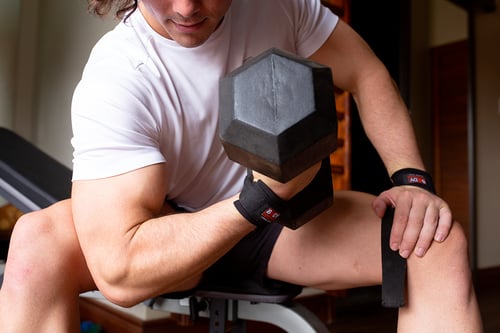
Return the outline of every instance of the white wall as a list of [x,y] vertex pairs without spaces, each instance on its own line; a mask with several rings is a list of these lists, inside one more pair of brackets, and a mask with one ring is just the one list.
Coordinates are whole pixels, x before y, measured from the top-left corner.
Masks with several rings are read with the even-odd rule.
[[38,1],[21,0],[20,3],[19,29],[17,35],[17,53],[16,76],[12,84],[16,91],[14,108],[13,127],[17,133],[32,141],[34,135],[34,122],[35,112],[34,107],[37,95],[37,87],[36,76],[37,70],[39,18],[38,11],[40,4]]
[[[15,85],[11,84],[15,81],[16,75],[16,67],[17,63],[16,58],[18,54],[18,37],[19,29],[20,3],[16,0],[0,1],[0,126],[9,128],[13,128],[14,122],[15,96],[16,92]],[[0,197],[0,207],[6,203],[4,199]]]
[[37,1],[23,0],[7,0],[0,2],[0,125],[11,128],[65,164],[71,166],[72,151],[69,141],[71,137],[70,114],[70,106],[73,90],[79,79],[84,65],[91,49],[99,37],[112,28],[117,23],[111,18],[104,20],[94,17],[87,13],[86,1],[42,0]]
[[91,48],[102,34],[112,28],[117,23],[111,19],[102,20],[88,14],[86,10],[86,1],[40,0],[39,17],[38,58],[37,97],[34,109],[36,115],[35,132],[35,142],[44,150],[50,153],[57,159],[71,167],[72,151],[70,144],[71,133],[70,118],[70,109],[72,94],[75,87],[79,80]]
[[500,0],[496,0],[497,10],[493,13],[485,13],[477,12],[476,17],[475,31],[476,43],[476,79],[477,83],[476,92],[477,96],[476,113],[477,195],[478,225],[478,247],[479,267],[487,267],[500,266],[500,129]]
[[13,123],[13,117],[15,94],[15,86],[12,85],[16,74],[17,41],[19,28],[19,1],[14,0],[0,2],[0,90],[0,126],[12,127]]

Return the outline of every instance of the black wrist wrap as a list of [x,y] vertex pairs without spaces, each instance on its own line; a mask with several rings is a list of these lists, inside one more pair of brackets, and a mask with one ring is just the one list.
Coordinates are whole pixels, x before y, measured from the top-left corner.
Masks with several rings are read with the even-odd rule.
[[254,182],[252,173],[249,171],[239,198],[234,204],[239,213],[253,224],[259,227],[275,222],[279,223],[291,229],[296,229],[309,221],[328,207],[332,205],[333,201],[333,191],[330,162],[329,157],[324,159],[320,169],[309,185],[291,199],[286,201],[278,197],[266,184],[261,181]]
[[426,190],[434,194],[436,193],[433,182],[432,178],[429,173],[421,170],[410,168],[407,168],[396,171],[391,177],[393,184],[397,186],[407,185],[416,186]]
[[250,222],[258,227],[266,225],[270,223],[278,221],[286,206],[286,202],[277,196],[266,184],[261,181],[254,182],[250,169],[244,181],[244,185],[238,200],[233,203],[240,214]]

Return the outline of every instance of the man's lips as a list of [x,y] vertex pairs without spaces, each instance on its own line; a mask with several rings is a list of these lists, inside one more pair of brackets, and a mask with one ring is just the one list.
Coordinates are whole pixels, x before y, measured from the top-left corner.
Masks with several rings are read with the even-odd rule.
[[201,20],[201,21],[194,23],[181,23],[173,21],[172,21],[178,30],[182,32],[189,33],[195,32],[199,30],[202,26],[204,22],[204,20]]

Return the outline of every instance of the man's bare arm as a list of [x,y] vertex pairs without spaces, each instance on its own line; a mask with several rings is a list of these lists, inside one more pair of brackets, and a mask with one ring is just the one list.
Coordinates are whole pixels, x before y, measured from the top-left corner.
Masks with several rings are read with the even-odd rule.
[[254,227],[240,216],[233,206],[234,197],[196,213],[186,213],[160,216],[164,204],[166,181],[163,164],[157,164],[121,175],[105,179],[74,182],[72,195],[74,219],[77,232],[81,246],[91,273],[98,287],[107,298],[120,305],[132,305],[142,300],[159,294],[194,286],[201,273],[225,253]]
[[[132,305],[142,300],[160,294],[194,287],[203,272],[255,227],[241,216],[233,204],[237,196],[229,198],[198,212],[192,213],[181,213],[165,215],[164,202],[167,178],[163,164],[156,164],[121,175],[100,180],[74,181],[72,199],[75,224],[80,243],[90,271],[99,289],[110,300],[121,305]],[[312,167],[285,184],[280,183],[256,173],[255,178],[264,180],[277,195],[284,199],[288,199],[303,189],[311,181],[320,165]]]
[[367,135],[377,150],[385,164],[388,171],[391,174],[401,168],[410,167],[422,169],[424,168],[418,149],[412,126],[406,106],[400,96],[399,92],[385,67],[359,35],[343,22],[339,21],[337,26],[329,38],[319,50],[311,56],[312,60],[331,66],[335,84],[341,88],[351,92],[358,106],[362,122]]
[[[403,168],[414,168],[424,170],[424,165],[420,155],[408,111],[397,89],[386,68],[374,54],[366,43],[346,24],[341,21],[321,48],[311,56],[311,59],[330,66],[333,72],[334,81],[339,87],[352,93],[358,107],[361,120],[366,133],[382,159],[390,175]],[[442,241],[447,237],[452,224],[451,210],[444,200],[422,189],[410,186],[397,186],[381,194],[373,203],[374,210],[378,216],[382,217],[387,206],[396,206],[394,222],[390,242],[393,250],[399,250],[402,257],[407,257],[413,252],[422,257],[431,245],[433,240]]]

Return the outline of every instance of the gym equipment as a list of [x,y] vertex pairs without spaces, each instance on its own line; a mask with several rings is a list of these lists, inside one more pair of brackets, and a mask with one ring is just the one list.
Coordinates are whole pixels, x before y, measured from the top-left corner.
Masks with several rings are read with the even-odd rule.
[[434,183],[431,176],[428,172],[422,170],[411,168],[405,168],[397,171],[390,177],[392,181],[395,186],[399,186],[406,185],[419,187],[428,191],[434,194],[436,194]]
[[[268,323],[278,327],[287,332],[308,333],[326,333],[330,331],[319,318],[302,305],[292,300],[299,294],[301,289],[280,290],[264,289],[259,286],[252,286],[253,281],[241,281],[241,290],[221,288],[217,289],[197,289],[193,291],[186,297],[180,296],[180,299],[176,299],[176,295],[165,295],[168,297],[159,297],[151,301],[150,306],[154,309],[189,315],[194,321],[199,317],[209,318],[209,333],[215,333],[231,332],[238,333],[246,333],[247,320]],[[229,329],[225,326],[228,322]]]
[[393,251],[390,247],[390,236],[394,215],[394,209],[391,207],[387,207],[387,210],[382,220],[381,240],[382,260],[382,291],[381,289],[382,304],[384,307],[393,308],[401,307],[405,305],[405,291],[407,264],[406,259],[399,255],[398,251]]
[[333,201],[333,191],[331,169],[329,158],[325,158],[321,163],[321,167],[312,181],[304,189],[289,200],[283,200],[274,194],[270,188],[262,181],[254,182],[251,172],[245,179],[243,188],[238,199],[234,204],[238,211],[250,222],[259,227],[269,223],[279,223],[291,229],[296,229],[309,221],[324,210],[332,205]]
[[14,205],[23,212],[27,212],[46,207],[59,200],[70,198],[71,188],[72,171],[18,135],[4,128],[0,128],[0,195]]
[[239,200],[235,202],[235,206],[245,218],[255,225],[260,226],[269,222],[278,222],[289,228],[296,229],[333,204],[333,191],[329,155],[337,148],[337,118],[335,105],[334,88],[331,71],[328,67],[277,49],[271,48],[247,62],[221,79],[219,93],[219,125],[220,139],[229,158],[251,169],[284,183],[321,161],[322,165],[314,180],[304,190],[289,201],[280,200],[264,183],[258,184],[254,183],[251,174],[247,178]]
[[274,48],[272,48],[257,56],[246,61],[244,65],[231,72],[220,81],[219,96],[220,137],[229,158],[251,169],[284,183],[325,158],[337,148],[337,119],[334,94],[334,88],[331,70],[327,67]]

